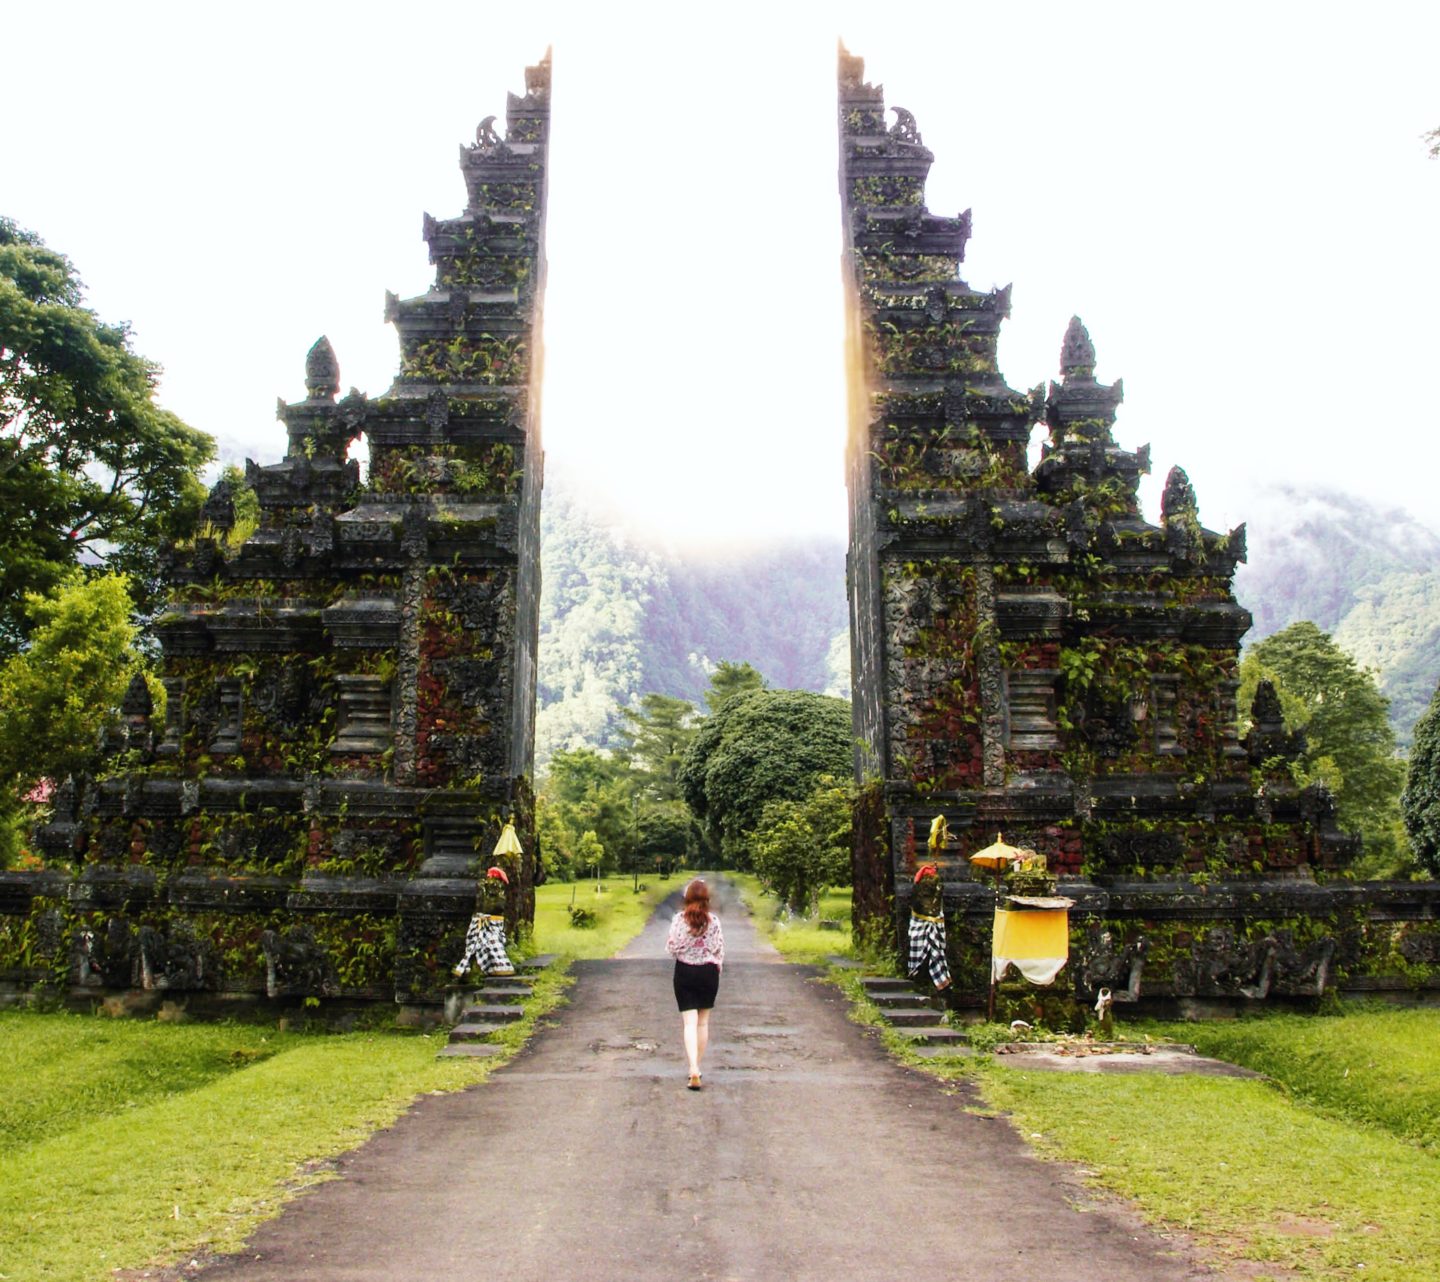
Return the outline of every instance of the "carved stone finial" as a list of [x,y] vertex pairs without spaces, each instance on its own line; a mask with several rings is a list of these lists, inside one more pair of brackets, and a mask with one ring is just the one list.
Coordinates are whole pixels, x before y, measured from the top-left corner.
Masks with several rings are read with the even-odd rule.
[[1257,685],[1251,708],[1251,720],[1254,727],[1264,732],[1271,733],[1284,730],[1283,716],[1277,690],[1269,679],[1262,679]]
[[1258,682],[1251,706],[1251,725],[1245,741],[1245,748],[1252,762],[1257,765],[1276,758],[1294,760],[1304,753],[1308,742],[1302,732],[1287,731],[1277,690],[1270,680],[1263,679]]
[[1194,489],[1184,469],[1175,465],[1168,474],[1161,498],[1161,523],[1166,526],[1181,518],[1192,520],[1198,517],[1198,502]]
[[1060,363],[1063,380],[1069,382],[1072,378],[1093,380],[1096,361],[1095,349],[1086,328],[1078,316],[1073,316],[1067,328],[1062,344]]
[[148,685],[143,674],[138,672],[132,678],[122,699],[120,711],[123,717],[129,720],[148,720],[153,714],[153,702]]
[[475,146],[483,152],[488,153],[495,150],[502,144],[502,140],[494,127],[495,116],[491,115],[484,118],[477,127]]
[[896,141],[920,145],[922,141],[915,116],[906,109],[898,106],[890,108],[896,114],[896,121],[889,131],[889,136]]
[[209,525],[215,529],[228,531],[235,525],[236,516],[232,484],[226,479],[222,478],[211,488],[202,508],[202,522]]
[[307,354],[305,368],[305,381],[310,400],[334,400],[339,388],[339,372],[337,358],[327,337],[323,336],[316,341]]

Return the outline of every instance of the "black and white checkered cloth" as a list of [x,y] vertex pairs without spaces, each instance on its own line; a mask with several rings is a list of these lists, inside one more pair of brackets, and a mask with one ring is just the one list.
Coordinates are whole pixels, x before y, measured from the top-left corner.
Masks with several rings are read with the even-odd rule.
[[465,953],[453,973],[458,977],[464,975],[473,962],[483,975],[512,975],[514,969],[506,951],[504,917],[478,913],[472,918],[467,932]]
[[938,990],[949,984],[951,978],[946,960],[945,933],[943,920],[928,919],[912,914],[909,925],[909,948],[908,973],[911,978],[916,978],[928,967],[931,981]]

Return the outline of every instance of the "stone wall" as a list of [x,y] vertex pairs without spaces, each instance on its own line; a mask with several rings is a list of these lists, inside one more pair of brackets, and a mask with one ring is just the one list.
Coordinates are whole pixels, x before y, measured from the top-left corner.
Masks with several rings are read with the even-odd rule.
[[[526,71],[526,95],[510,95],[503,138],[488,117],[459,158],[469,200],[460,217],[423,220],[436,284],[417,299],[386,298],[386,317],[399,331],[402,368],[384,396],[340,395],[338,362],[323,338],[306,357],[306,397],[277,409],[289,436],[284,460],[246,469],[261,511],[256,530],[237,529],[236,497],[223,482],[209,497],[201,537],[169,552],[170,607],[157,624],[167,702],[159,725],[142,682],[135,685],[92,776],[67,783],[37,841],[46,871],[0,875],[0,992],[166,993],[210,1006],[294,998],[432,1006],[444,998],[475,902],[475,884],[507,819],[514,821],[526,854],[510,861],[508,921],[512,934],[532,923],[535,844],[532,767],[539,582],[539,506],[543,477],[539,393],[550,72],[548,60]],[[362,437],[370,454],[366,484],[352,455]]]
[[[1099,974],[1113,987],[1121,957],[1148,953],[1139,990],[1149,998],[1257,1000],[1313,987],[1326,939],[1332,950],[1320,988],[1386,986],[1398,928],[1405,941],[1404,985],[1436,986],[1435,886],[1358,888],[1342,880],[1357,843],[1335,828],[1333,801],[1322,789],[1297,789],[1290,767],[1304,745],[1284,728],[1273,693],[1264,686],[1242,741],[1236,699],[1239,643],[1251,620],[1230,592],[1235,565],[1245,556],[1244,527],[1221,534],[1202,527],[1196,497],[1181,468],[1169,473],[1158,526],[1141,516],[1136,486],[1150,466],[1149,448],[1126,449],[1112,431],[1124,388],[1095,379],[1096,350],[1078,317],[1062,336],[1059,381],[1021,393],[1006,385],[995,356],[1010,289],[975,290],[960,277],[971,215],[937,216],[923,202],[932,157],[913,117],[864,80],[863,62],[841,51],[839,74],[840,182],[848,266],[850,589],[857,771],[867,822],[855,839],[856,917],[862,935],[904,942],[912,875],[934,816],[944,814],[953,838],[938,854],[960,1001],[978,1002],[985,992],[993,889],[972,875],[969,856],[998,838],[1042,852],[1075,900],[1072,973],[1081,989]],[[878,857],[871,811],[883,813],[885,887],[874,887]],[[1026,456],[1033,430],[1048,430],[1037,467]]]

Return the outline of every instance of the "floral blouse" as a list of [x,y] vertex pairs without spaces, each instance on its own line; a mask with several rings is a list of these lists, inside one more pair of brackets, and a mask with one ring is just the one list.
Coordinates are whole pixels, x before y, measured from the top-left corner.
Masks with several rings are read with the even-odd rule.
[[724,942],[720,919],[712,911],[706,929],[700,934],[693,933],[682,911],[673,918],[667,942],[667,951],[678,961],[693,965],[711,964],[719,968],[723,966],[724,954]]

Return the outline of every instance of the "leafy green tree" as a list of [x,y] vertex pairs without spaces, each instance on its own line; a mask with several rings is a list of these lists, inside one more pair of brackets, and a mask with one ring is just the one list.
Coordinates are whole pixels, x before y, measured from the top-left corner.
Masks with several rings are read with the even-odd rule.
[[660,802],[679,801],[681,794],[678,778],[681,762],[698,728],[696,708],[687,701],[655,693],[642,695],[639,709],[621,709],[627,725],[624,733],[631,769],[637,773],[637,786],[647,797]]
[[1398,807],[1405,766],[1396,755],[1396,740],[1388,719],[1388,702],[1379,690],[1372,674],[1362,669],[1315,624],[1302,620],[1249,648],[1241,665],[1240,707],[1247,708],[1259,679],[1267,677],[1275,684],[1287,725],[1305,733],[1307,746],[1302,765],[1301,782],[1326,782],[1334,794],[1341,828],[1361,834],[1370,871],[1398,872],[1406,857]]
[[635,867],[639,870],[664,872],[687,864],[691,853],[699,845],[693,818],[683,801],[675,800],[642,805],[638,812],[636,832]]
[[725,858],[743,865],[748,853],[748,834],[760,827],[765,804],[777,800],[799,801],[809,796],[822,776],[846,777],[851,770],[852,746],[850,706],[845,701],[803,691],[754,690],[725,701],[713,715],[704,720],[682,763],[679,780],[686,802]]
[[721,660],[710,678],[710,689],[705,692],[705,700],[710,713],[714,715],[731,699],[741,695],[764,689],[766,684],[762,675],[750,663]]
[[824,775],[815,790],[802,801],[776,800],[765,804],[759,826],[749,839],[753,867],[764,887],[779,898],[794,916],[811,916],[826,886],[848,884],[850,878],[853,787]]
[[1418,863],[1433,876],[1440,876],[1440,687],[1438,687],[1428,707],[1415,727],[1413,747],[1408,766],[1408,776],[1401,803],[1405,827]]
[[53,591],[77,564],[98,562],[131,574],[135,590],[146,596],[158,590],[158,546],[192,527],[205,494],[197,473],[214,455],[213,440],[154,403],[159,367],[132,351],[126,326],[105,324],[81,304],[83,290],[70,261],[9,220],[0,218],[0,652],[18,650],[29,631],[30,621],[21,603],[27,593]]
[[18,831],[25,812],[24,797],[43,780],[60,781],[91,766],[100,732],[114,715],[126,688],[143,661],[135,647],[135,629],[130,619],[132,606],[124,576],[107,574],[85,579],[75,575],[50,595],[28,594],[25,605],[31,638],[27,649],[0,664],[0,816],[8,821],[10,851],[0,851],[0,863],[13,858]]
[[558,856],[554,865],[560,875],[567,866],[580,872],[589,867],[581,852],[581,842],[586,831],[593,832],[606,858],[623,865],[633,851],[635,821],[630,773],[623,761],[591,749],[555,752],[540,790],[546,822],[544,839],[547,850],[554,850]]
[[598,885],[606,854],[605,848],[594,830],[587,830],[580,836],[576,849],[576,859],[581,868],[592,872]]

